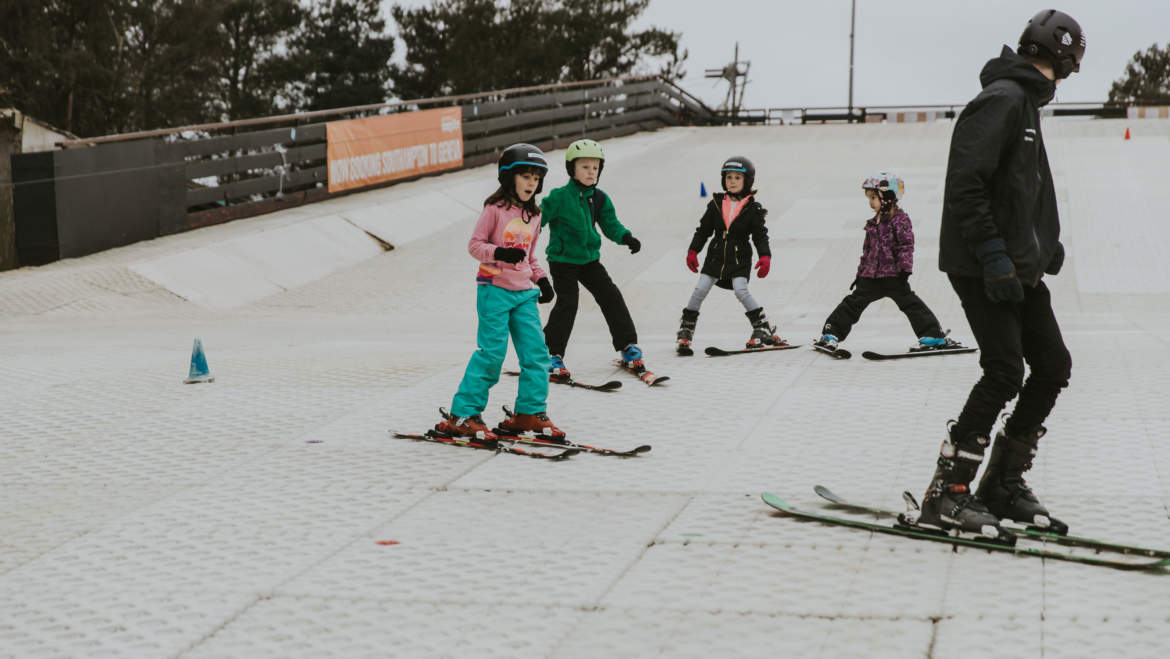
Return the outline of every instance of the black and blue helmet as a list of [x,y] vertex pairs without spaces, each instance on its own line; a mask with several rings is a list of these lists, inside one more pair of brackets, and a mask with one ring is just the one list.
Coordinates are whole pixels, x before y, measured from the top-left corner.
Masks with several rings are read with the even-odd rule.
[[751,192],[753,189],[756,172],[755,166],[748,158],[740,156],[733,156],[725,160],[721,168],[720,178],[723,190],[727,191],[725,176],[726,172],[738,172],[743,174],[744,178],[744,186],[743,191],[745,194]]
[[518,143],[507,147],[501,154],[498,161],[498,178],[501,185],[506,191],[512,184],[512,175],[516,172],[518,167],[530,167],[542,170],[542,176],[535,193],[540,193],[543,187],[543,183],[549,169],[546,157],[538,147],[525,143]]

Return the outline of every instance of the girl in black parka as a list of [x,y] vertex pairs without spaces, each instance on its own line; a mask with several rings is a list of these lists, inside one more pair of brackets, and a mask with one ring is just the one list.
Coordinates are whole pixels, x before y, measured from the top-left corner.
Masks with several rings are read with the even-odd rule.
[[753,330],[746,347],[755,348],[786,343],[776,333],[776,327],[768,322],[763,309],[747,289],[753,253],[751,243],[755,245],[759,258],[755,266],[761,279],[769,273],[771,256],[765,223],[766,210],[755,198],[756,190],[751,189],[756,175],[754,165],[747,158],[735,156],[725,161],[721,169],[722,186],[726,193],[713,194],[689,247],[686,262],[692,272],[700,272],[698,254],[710,237],[711,239],[698,282],[683,312],[677,338],[676,352],[681,355],[693,355],[691,344],[701,304],[714,284],[732,290],[745,309]]

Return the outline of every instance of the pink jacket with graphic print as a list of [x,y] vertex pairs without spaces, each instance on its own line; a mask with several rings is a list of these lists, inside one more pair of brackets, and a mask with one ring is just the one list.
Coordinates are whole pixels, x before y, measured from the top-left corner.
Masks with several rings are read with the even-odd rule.
[[[477,283],[494,285],[509,290],[521,291],[531,289],[536,281],[547,276],[541,267],[534,250],[540,231],[541,219],[539,213],[525,221],[521,207],[502,203],[485,206],[469,240],[467,251],[480,262]],[[494,253],[497,247],[523,248],[528,254],[527,258],[515,264],[495,260]]]
[[909,273],[913,272],[914,236],[911,222],[907,213],[897,208],[892,217],[879,222],[876,215],[865,224],[866,235],[857,273],[858,278],[885,278],[898,276],[902,272]]

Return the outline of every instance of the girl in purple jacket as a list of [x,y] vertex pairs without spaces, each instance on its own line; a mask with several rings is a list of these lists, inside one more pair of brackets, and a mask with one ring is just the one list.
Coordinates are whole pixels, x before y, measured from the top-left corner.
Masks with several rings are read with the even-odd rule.
[[936,317],[919,297],[910,288],[908,279],[913,269],[914,235],[910,218],[897,204],[906,191],[904,181],[893,173],[881,172],[864,180],[862,188],[875,215],[865,225],[866,236],[856,278],[850,287],[851,291],[834,310],[823,325],[822,336],[815,344],[832,350],[845,339],[868,305],[888,296],[907,317],[918,339],[916,350],[958,345],[946,337]]

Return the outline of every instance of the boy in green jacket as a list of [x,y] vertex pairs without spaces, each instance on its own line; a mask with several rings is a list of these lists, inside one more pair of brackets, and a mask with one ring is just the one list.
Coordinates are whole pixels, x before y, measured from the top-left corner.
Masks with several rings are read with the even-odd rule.
[[595,140],[584,139],[572,142],[566,151],[566,167],[571,180],[567,184],[551,191],[541,202],[542,224],[550,227],[546,256],[557,300],[544,328],[545,338],[552,360],[550,380],[567,380],[571,374],[562,361],[578,308],[579,284],[591,293],[601,309],[611,334],[614,349],[621,352],[621,360],[627,366],[637,369],[643,366],[641,349],[637,346],[637,333],[622,295],[599,260],[601,239],[598,229],[610,240],[628,246],[632,254],[640,251],[641,243],[618,221],[613,204],[607,195],[596,187],[605,159],[601,146]]

